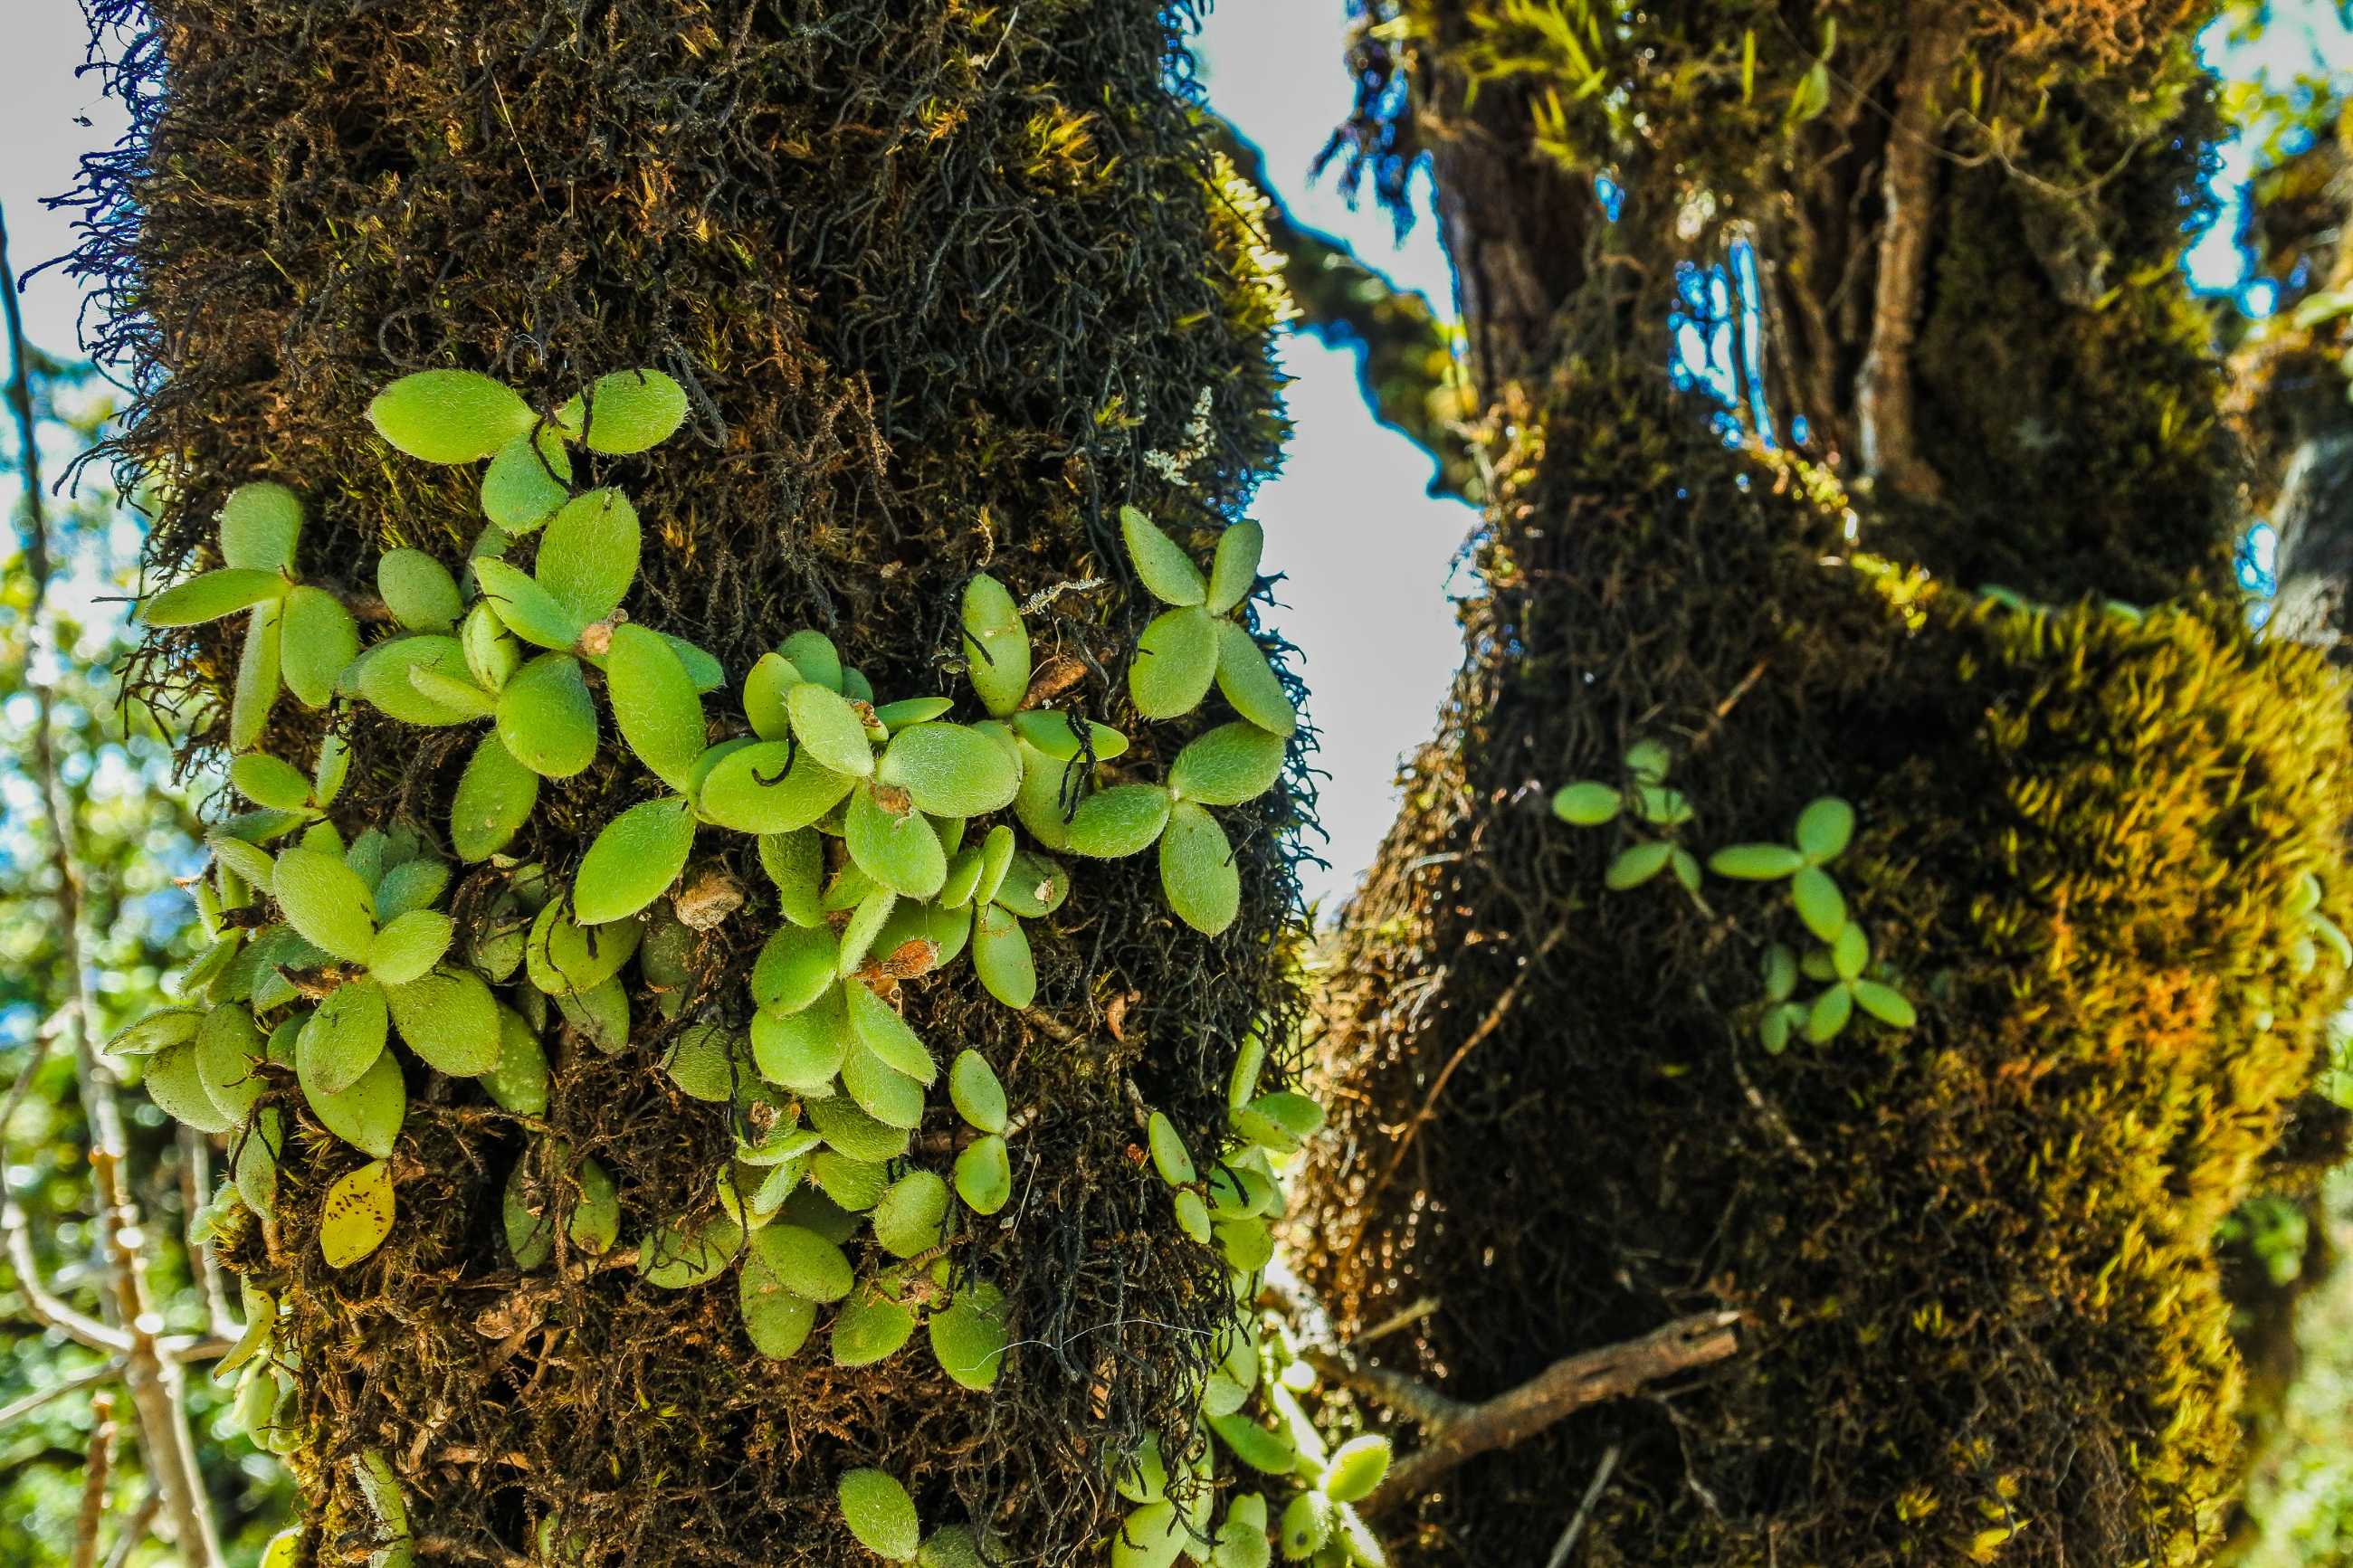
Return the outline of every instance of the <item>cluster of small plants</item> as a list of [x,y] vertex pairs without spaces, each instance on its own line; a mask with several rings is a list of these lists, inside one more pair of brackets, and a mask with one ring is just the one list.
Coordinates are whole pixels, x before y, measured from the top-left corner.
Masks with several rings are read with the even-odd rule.
[[[1821,1045],[1839,1037],[1859,1011],[1893,1028],[1910,1028],[1918,1019],[1890,966],[1874,963],[1868,930],[1854,916],[1828,867],[1850,846],[1857,820],[1850,802],[1826,795],[1807,805],[1794,824],[1790,842],[1740,843],[1716,850],[1704,861],[1704,871],[1732,881],[1787,882],[1791,908],[1812,942],[1802,952],[1778,940],[1766,948],[1762,965],[1763,994],[1755,1026],[1767,1052],[1778,1055],[1797,1037]],[[1695,899],[1704,886],[1703,861],[1673,837],[1694,817],[1688,797],[1667,782],[1672,758],[1663,743],[1644,739],[1628,749],[1623,784],[1585,779],[1562,786],[1552,797],[1552,809],[1562,821],[1592,828],[1627,818],[1637,825],[1637,841],[1618,852],[1604,873],[1605,885],[1613,891],[1631,891],[1667,871]],[[1801,977],[1820,987],[1808,997],[1798,996]]]
[[[736,1147],[712,1176],[711,1207],[659,1223],[630,1242],[645,1280],[687,1289],[734,1270],[746,1337],[765,1356],[790,1358],[818,1331],[839,1365],[880,1363],[923,1331],[943,1371],[970,1389],[993,1385],[1009,1338],[1002,1293],[946,1260],[968,1217],[996,1215],[1014,1196],[1013,1140],[1026,1124],[987,1059],[966,1048],[946,1065],[902,1015],[901,990],[969,953],[979,984],[1008,1008],[1030,1008],[1038,983],[1027,923],[1053,916],[1071,890],[1061,856],[1114,859],[1155,848],[1169,910],[1209,936],[1237,918],[1240,881],[1219,812],[1275,786],[1297,718],[1275,672],[1237,615],[1259,580],[1260,530],[1227,527],[1207,574],[1140,511],[1122,509],[1123,535],[1140,579],[1168,608],[1145,630],[1128,671],[1135,708],[1153,721],[1190,714],[1216,685],[1236,713],[1183,746],[1158,784],[1103,778],[1129,739],[1071,709],[1031,701],[1031,639],[1013,593],[982,574],[963,593],[963,658],[981,715],[961,723],[944,695],[883,701],[822,633],[793,630],[744,675],[718,741],[703,700],[729,682],[708,651],[628,617],[642,542],[637,510],[617,487],[573,492],[572,448],[618,457],[650,451],[684,422],[683,389],[651,370],[608,374],[547,419],[491,377],[437,369],[385,387],[368,416],[392,447],[437,465],[480,463],[482,527],[460,574],[422,549],[392,549],[376,564],[377,606],[297,577],[304,508],[278,483],[240,486],[220,513],[220,565],[143,601],[141,618],[157,628],[248,616],[229,710],[230,782],[249,805],[208,835],[213,864],[195,889],[208,949],[178,980],[179,1002],[115,1038],[162,1109],[199,1131],[235,1138],[229,1201],[270,1216],[289,1115],[264,1097],[290,1079],[320,1126],[369,1158],[332,1184],[317,1215],[321,1254],[335,1268],[368,1258],[397,1224],[394,1149],[409,1105],[404,1061],[479,1084],[496,1105],[529,1122],[547,1109],[552,1024],[597,1051],[622,1051],[648,995],[670,1034],[662,1066],[681,1093],[732,1108]],[[1203,1181],[1165,1116],[1147,1137],[1183,1229],[1245,1278],[1271,1254],[1272,1165],[1321,1120],[1312,1101],[1282,1091],[1237,1100],[1234,1151]],[[481,727],[453,795],[444,844],[407,824],[339,825],[333,810],[350,763],[337,712],[357,703],[417,728]],[[595,1160],[545,1134],[527,1144],[504,1187],[504,1238],[521,1270],[605,1258],[625,1244],[617,1184]],[[745,1006],[685,1017],[696,939],[744,902],[728,878],[689,873],[705,833],[753,835],[780,919],[752,967]],[[607,743],[606,721],[650,782],[597,833],[570,879],[506,854],[536,809],[542,781],[583,773]],[[890,1560],[958,1563],[959,1526],[922,1541],[905,1489],[889,1475],[855,1469],[840,1479],[842,1518],[860,1541]],[[270,1447],[293,1447],[290,1362],[272,1336],[278,1307],[256,1289],[234,1369],[246,1427]],[[330,713],[330,731],[309,770],[254,748],[280,694]],[[406,1516],[391,1468],[372,1453],[352,1460],[388,1551],[406,1548]],[[914,1139],[941,1080],[963,1129],[945,1171],[925,1168]],[[491,879],[463,928],[443,906],[459,864]]]
[[1112,1479],[1120,1496],[1133,1505],[1110,1543],[1111,1568],[1169,1568],[1180,1556],[1208,1568],[1264,1568],[1274,1557],[1331,1568],[1383,1568],[1386,1553],[1354,1504],[1369,1495],[1387,1475],[1392,1453],[1387,1438],[1370,1433],[1332,1444],[1307,1403],[1318,1387],[1315,1369],[1297,1353],[1285,1320],[1255,1308],[1274,1248],[1266,1225],[1286,1206],[1285,1173],[1324,1119],[1317,1102],[1297,1092],[1257,1093],[1264,1047],[1253,1041],[1237,1064],[1229,1098],[1232,1147],[1203,1182],[1171,1123],[1155,1112],[1148,1125],[1149,1159],[1173,1193],[1180,1225],[1191,1235],[1215,1234],[1237,1303],[1237,1316],[1220,1333],[1218,1362],[1203,1383],[1197,1429],[1188,1436],[1151,1439]]

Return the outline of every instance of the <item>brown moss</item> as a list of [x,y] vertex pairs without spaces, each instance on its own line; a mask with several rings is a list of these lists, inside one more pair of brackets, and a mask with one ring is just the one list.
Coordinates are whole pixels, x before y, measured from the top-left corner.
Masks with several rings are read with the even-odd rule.
[[[107,0],[100,21],[129,29],[114,79],[142,108],[132,141],[89,172],[93,229],[76,264],[107,300],[101,351],[127,359],[143,393],[116,454],[167,498],[150,541],[158,580],[200,557],[227,490],[267,475],[310,501],[305,571],[363,590],[381,549],[413,542],[455,562],[474,527],[473,475],[393,459],[361,417],[371,393],[400,372],[442,363],[496,372],[547,408],[603,371],[659,365],[691,389],[689,437],[595,473],[631,490],[649,530],[633,616],[699,641],[737,673],[796,625],[820,626],[888,693],[950,689],[957,592],[984,565],[1024,595],[1096,576],[1031,621],[1043,646],[1086,667],[1077,697],[1122,722],[1125,656],[1150,606],[1129,589],[1112,511],[1133,500],[1197,542],[1242,508],[1280,434],[1269,339],[1283,304],[1173,74],[1188,6],[634,0],[378,5],[335,0]],[[955,978],[923,987],[910,1016],[929,1037],[987,1050],[1018,1105],[1034,1106],[1018,1224],[963,1238],[955,1262],[1007,1289],[1023,1345],[993,1396],[954,1388],[917,1353],[850,1373],[812,1350],[782,1365],[751,1352],[724,1287],[662,1293],[619,1268],[575,1270],[547,1289],[515,1274],[499,1241],[498,1191],[527,1131],[561,1136],[618,1178],[625,1235],[703,1205],[728,1117],[674,1093],[658,1068],[659,1022],[617,1057],[565,1043],[546,1117],[526,1124],[463,1086],[414,1076],[394,1241],[342,1274],[319,1263],[309,1216],[353,1152],[305,1138],[286,1163],[276,1237],[249,1234],[234,1258],[288,1300],[305,1441],[293,1464],[333,1556],[365,1527],[346,1460],[377,1447],[400,1474],[417,1532],[455,1561],[509,1561],[557,1510],[576,1561],[638,1564],[863,1562],[834,1516],[832,1478],[848,1464],[882,1464],[913,1487],[927,1521],[996,1520],[1016,1561],[1065,1562],[1111,1518],[1104,1454],[1185,1421],[1187,1370],[1229,1305],[1217,1259],[1176,1233],[1157,1186],[1130,1163],[1126,1079],[1196,1134],[1221,1125],[1223,1083],[1245,1027],[1299,1007],[1274,946],[1297,909],[1289,837],[1305,809],[1294,790],[1230,818],[1243,864],[1244,913],[1214,942],[1176,928],[1143,865],[1085,867],[1065,913],[1038,926],[1043,1034]],[[343,819],[438,830],[464,748],[360,713]],[[545,795],[522,851],[561,871],[637,784],[604,763]],[[697,954],[702,995],[731,998],[767,917],[754,900]],[[150,648],[148,685],[200,699],[219,686],[221,645],[184,637]],[[1156,477],[1145,454],[1179,447],[1205,388],[1216,440],[1185,489]],[[304,760],[320,722],[284,702],[266,743]]]

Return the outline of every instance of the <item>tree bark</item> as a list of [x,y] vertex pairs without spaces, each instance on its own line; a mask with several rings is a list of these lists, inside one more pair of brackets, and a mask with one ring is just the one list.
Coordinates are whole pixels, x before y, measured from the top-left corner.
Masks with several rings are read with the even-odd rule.
[[[1347,1337],[1421,1296],[1442,1303],[1381,1365],[1472,1403],[1520,1385],[1566,1352],[1711,1308],[1745,1314],[1742,1352],[1668,1397],[1604,1405],[1456,1470],[1400,1553],[1411,1562],[1545,1562],[1566,1534],[1584,1563],[2200,1561],[2232,1485],[2234,1365],[2210,1241],[2310,1079],[2342,968],[2297,969],[2297,925],[2271,904],[2306,862],[2335,886],[2346,812],[2342,699],[2309,654],[2253,645],[2224,573],[2238,516],[2213,341],[2176,269],[2212,116],[2179,38],[2117,33],[2089,15],[2027,41],[1982,8],[1645,13],[1615,37],[1477,0],[1399,0],[1369,15],[1411,87],[1412,137],[1432,150],[1496,477],[1476,556],[1487,591],[1465,608],[1466,668],[1338,945],[1323,1045],[1336,1125],[1309,1181],[1310,1279]],[[1777,441],[1725,445],[1723,406],[1672,379],[1683,276],[1755,245]],[[1823,796],[1850,803],[1862,826],[1827,868],[1844,895],[1835,920],[1703,863],[1723,846],[1788,844],[1800,810]],[[1911,1024],[1840,1014],[1800,980],[1799,1022],[1777,1038],[1757,966],[1778,942],[1799,953],[1853,926]],[[1605,178],[1615,194],[1582,245],[1510,267],[1537,189],[1578,192]],[[2239,837],[2240,793],[2297,773],[2317,784],[2257,843]],[[1891,483],[1886,393],[1909,385],[1913,453],[1941,485]],[[1545,809],[1550,792],[1582,778],[1619,793],[1608,824],[1572,827]],[[1589,1511],[1567,1490],[1606,1447],[1623,1454]],[[1692,855],[1692,893],[1669,870],[1669,847]]]
[[[459,565],[479,521],[472,470],[422,469],[375,438],[363,408],[394,376],[434,365],[495,374],[546,412],[602,373],[659,367],[689,390],[689,430],[650,457],[599,465],[635,499],[648,538],[628,614],[714,653],[734,679],[796,626],[826,631],[884,696],[960,689],[959,595],[983,567],[1029,600],[1039,655],[1079,677],[1061,700],[1127,724],[1125,660],[1153,609],[1118,544],[1117,508],[1136,504],[1198,552],[1242,510],[1281,434],[1270,345],[1283,303],[1170,68],[1190,5],[1029,0],[1017,7],[727,0],[375,5],[341,0],[100,0],[99,22],[132,27],[114,84],[142,111],[131,142],[89,168],[90,239],[75,263],[106,306],[95,351],[127,359],[142,393],[116,456],[163,498],[148,556],[156,581],[211,560],[212,517],[234,486],[275,478],[307,503],[300,571],[349,599],[396,544]],[[331,1270],[314,1244],[321,1195],[357,1156],[305,1122],[281,1159],[276,1223],[235,1231],[227,1262],[286,1304],[279,1344],[299,1356],[292,1458],[322,1552],[364,1548],[383,1523],[358,1480],[363,1449],[387,1457],[421,1550],[450,1561],[854,1563],[871,1560],[842,1526],[834,1481],[852,1466],[884,1467],[914,1491],[923,1521],[997,1529],[1011,1562],[1069,1562],[1123,1508],[1103,1479],[1144,1434],[1187,1428],[1197,1346],[1231,1310],[1220,1259],[1180,1234],[1159,1181],[1130,1161],[1129,1081],[1204,1150],[1224,1135],[1226,1080],[1247,1032],[1301,1007],[1278,951],[1297,907],[1287,838],[1304,808],[1285,789],[1231,813],[1242,913],[1214,940],[1174,925],[1149,858],[1080,864],[1066,914],[1031,922],[1046,1031],[959,977],[907,989],[907,1016],[937,1047],[987,1055],[1028,1127],[1015,1147],[1017,1209],[953,1237],[952,1277],[1003,1288],[1018,1342],[993,1393],[958,1388],[923,1346],[864,1369],[833,1365],[819,1338],[783,1363],[753,1352],[725,1285],[664,1292],[619,1268],[571,1271],[512,1321],[520,1277],[500,1237],[501,1188],[528,1136],[590,1153],[615,1176],[629,1231],[702,1205],[736,1136],[727,1110],[679,1095],[659,1065],[671,1026],[643,993],[631,1044],[609,1055],[551,1023],[554,1074],[543,1118],[510,1117],[470,1085],[411,1070],[394,1233],[364,1264]],[[439,832],[464,753],[453,732],[407,730],[363,707],[331,717],[281,699],[260,744],[303,767],[332,722],[353,747],[339,823]],[[643,782],[605,766],[546,788],[512,858],[564,871]],[[776,916],[747,841],[720,869],[758,895],[698,934],[695,1005],[727,1008]],[[234,650],[211,633],[159,637],[136,679],[200,718],[190,755],[214,745]],[[1130,727],[1133,768],[1165,767],[1188,726]],[[452,908],[484,909],[505,873],[470,871]],[[290,1082],[267,1103],[304,1116]]]

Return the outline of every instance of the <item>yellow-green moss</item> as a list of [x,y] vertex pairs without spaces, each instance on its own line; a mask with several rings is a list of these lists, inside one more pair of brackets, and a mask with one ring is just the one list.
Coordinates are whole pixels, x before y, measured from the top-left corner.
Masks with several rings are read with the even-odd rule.
[[[1419,1350],[1461,1396],[1489,1394],[1561,1355],[1723,1300],[1746,1314],[1746,1354],[1656,1405],[1608,1407],[1464,1472],[1425,1515],[1418,1563],[1538,1561],[1558,1531],[1561,1484],[1609,1440],[1627,1455],[1581,1551],[1608,1568],[2192,1563],[2217,1528],[2231,1482],[2238,1371],[2209,1241],[2312,1075],[2317,1033],[2348,978],[2326,953],[2300,973],[2296,885],[2315,872],[2339,922],[2353,897],[2339,847],[2353,799],[2343,686],[2312,653],[2257,643],[2230,602],[2126,615],[2096,603],[2026,612],[1847,553],[1838,495],[1804,469],[1716,447],[1654,372],[1568,368],[1541,429],[1510,452],[1499,525],[1481,556],[1492,592],[1467,608],[1472,661],[1409,791],[1430,813],[1399,827],[1345,935],[1329,1035],[1338,1142],[1377,1150],[1524,963],[1530,979],[1437,1104],[1398,1189],[1357,1210],[1377,1156],[1330,1166],[1317,1189],[1321,1279],[1356,1322],[1436,1294]],[[1855,803],[1863,826],[1837,868],[1851,901],[1922,1014],[1909,1032],[1861,1022],[1831,1044],[1767,1055],[1746,1018],[1763,946],[1792,927],[1778,889],[1709,883],[1704,911],[1664,879],[1624,894],[1601,889],[1618,832],[1567,829],[1542,809],[1543,787],[1612,771],[1629,742],[1662,739],[1698,815],[1683,837],[1696,848],[1783,836],[1807,799],[1833,793]]]

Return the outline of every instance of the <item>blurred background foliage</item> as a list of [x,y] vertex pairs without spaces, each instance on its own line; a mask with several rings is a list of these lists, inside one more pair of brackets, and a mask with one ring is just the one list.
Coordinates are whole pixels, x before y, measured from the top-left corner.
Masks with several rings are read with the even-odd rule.
[[[85,1158],[88,1143],[69,1038],[40,1045],[70,991],[38,780],[30,771],[36,708],[27,675],[42,668],[57,691],[58,748],[86,870],[86,951],[95,970],[100,1038],[165,1000],[168,972],[193,954],[193,907],[173,880],[198,868],[196,805],[210,790],[201,778],[174,789],[168,717],[123,700],[121,671],[130,647],[121,600],[134,586],[141,534],[137,516],[93,468],[48,500],[47,523],[56,562],[46,628],[27,623],[33,594],[14,426],[0,435],[12,528],[0,576],[0,1085],[23,1089],[0,1131],[0,1171],[28,1217],[51,1288],[73,1304],[97,1314],[104,1281]],[[38,1327],[25,1309],[13,1271],[0,1266],[0,1412],[69,1388],[0,1425],[0,1562],[11,1568],[47,1568],[69,1563],[93,1423],[92,1387],[74,1387],[105,1359]],[[206,1333],[213,1318],[201,1279],[191,1273],[186,1223],[209,1194],[211,1155],[134,1091],[123,1100],[153,1296],[166,1332]],[[219,1423],[229,1394],[193,1367],[189,1400],[205,1473],[233,1559],[250,1563],[290,1505],[292,1492],[274,1460]],[[115,408],[115,394],[90,367],[35,353],[33,367],[43,471],[57,476],[92,442]],[[139,1514],[146,1493],[128,1402],[121,1399],[104,1545],[111,1552],[120,1522]],[[171,1562],[170,1549],[150,1540],[121,1561],[132,1564]]]

